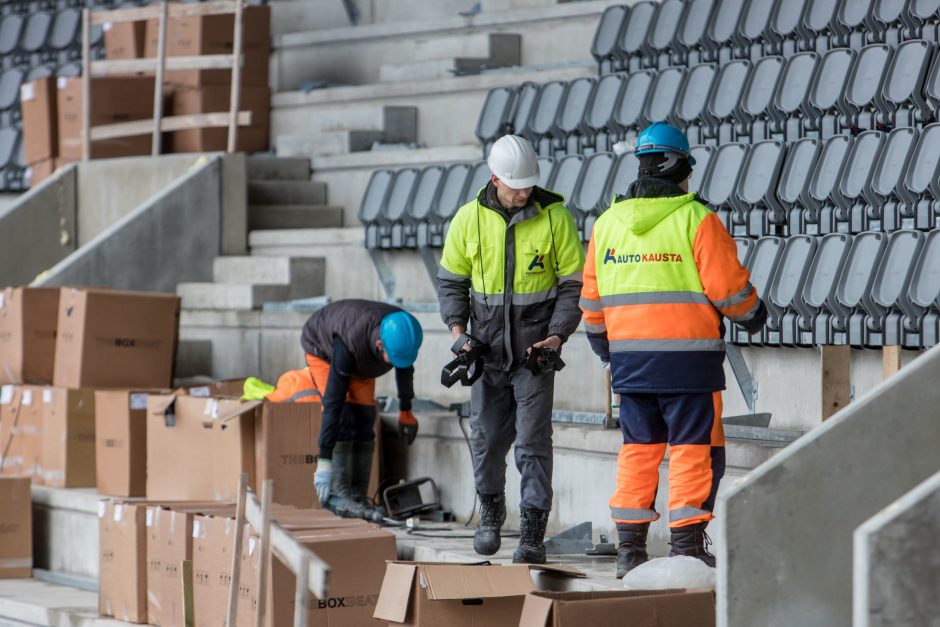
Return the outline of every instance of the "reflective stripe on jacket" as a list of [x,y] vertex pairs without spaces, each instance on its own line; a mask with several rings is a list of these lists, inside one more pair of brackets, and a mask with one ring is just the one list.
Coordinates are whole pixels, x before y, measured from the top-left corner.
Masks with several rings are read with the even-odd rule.
[[675,196],[618,200],[596,221],[588,249],[581,302],[586,330],[594,351],[611,364],[614,390],[619,393],[640,392],[708,392],[724,389],[724,344],[720,332],[722,314],[735,322],[745,322],[756,314],[761,301],[749,281],[749,273],[738,261],[734,242],[714,212],[696,200],[695,193]]

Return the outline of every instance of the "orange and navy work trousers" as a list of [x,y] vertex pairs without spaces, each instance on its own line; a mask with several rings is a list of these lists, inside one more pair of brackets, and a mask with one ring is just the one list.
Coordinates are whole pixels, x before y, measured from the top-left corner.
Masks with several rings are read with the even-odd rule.
[[659,478],[659,468],[669,447],[669,526],[675,528],[711,520],[718,487],[725,470],[724,436],[721,421],[721,392],[707,393],[663,393],[621,394],[620,424],[624,442],[618,457],[617,488],[609,502],[614,522],[640,523],[656,521],[660,516],[655,507]]
[[[340,441],[370,441],[374,439],[375,413],[375,396],[376,380],[350,378],[342,413],[339,417],[338,424],[327,424],[326,418],[321,426],[321,455],[326,443],[330,442],[329,447],[331,453],[332,443]],[[306,360],[315,388],[325,400],[331,393],[327,386],[331,367],[329,362],[306,353]]]

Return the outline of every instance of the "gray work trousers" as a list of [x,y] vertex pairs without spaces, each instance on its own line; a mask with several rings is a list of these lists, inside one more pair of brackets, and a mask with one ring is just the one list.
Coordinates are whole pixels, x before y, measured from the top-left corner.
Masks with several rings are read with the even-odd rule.
[[473,384],[471,391],[471,443],[476,489],[483,496],[504,492],[507,463],[505,458],[513,444],[516,467],[521,474],[520,507],[550,511],[553,497],[552,482],[553,461],[551,416],[552,412],[554,372],[536,375],[521,367],[509,372],[487,368],[481,378]]

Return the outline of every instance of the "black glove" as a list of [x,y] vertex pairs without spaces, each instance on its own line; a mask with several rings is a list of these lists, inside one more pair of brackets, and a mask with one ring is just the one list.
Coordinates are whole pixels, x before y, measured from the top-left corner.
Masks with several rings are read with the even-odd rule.
[[759,300],[758,308],[754,315],[749,320],[737,323],[746,330],[751,335],[755,334],[761,331],[767,321],[768,313],[765,305],[763,301]]

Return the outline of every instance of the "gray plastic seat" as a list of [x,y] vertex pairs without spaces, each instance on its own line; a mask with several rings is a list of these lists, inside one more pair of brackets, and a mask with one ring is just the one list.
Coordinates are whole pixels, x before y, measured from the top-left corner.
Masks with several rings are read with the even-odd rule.
[[802,199],[806,208],[804,215],[804,231],[809,234],[826,234],[836,231],[836,216],[837,204],[835,199],[838,193],[838,189],[853,141],[848,135],[835,135],[824,142],[808,187]]
[[626,75],[619,73],[612,73],[600,77],[595,83],[583,121],[583,135],[582,146],[600,150],[609,150],[612,144],[611,137],[613,133],[613,118],[626,82]]
[[47,46],[53,50],[58,51],[64,51],[69,49],[76,48],[80,41],[81,12],[75,9],[66,9],[56,13],[55,17],[52,23],[48,37]]
[[[755,243],[746,267],[750,274],[750,281],[760,295],[766,295],[768,287],[777,271],[786,240],[778,237],[769,236],[758,239]],[[737,343],[759,345],[766,343],[768,334],[766,328],[757,334],[752,335],[735,325],[729,325],[730,338]]]
[[[588,215],[598,215],[605,200],[605,191],[616,157],[613,153],[605,152],[598,152],[587,157],[583,163],[579,177],[570,200],[566,204],[575,219],[583,239],[586,239],[585,235],[586,219]],[[587,230],[588,238],[591,232]]]
[[679,127],[685,129],[690,144],[703,143],[704,139],[705,116],[704,112],[711,93],[716,73],[716,66],[712,63],[702,63],[689,69],[679,91],[671,118],[672,122]]
[[551,81],[543,85],[529,115],[525,136],[533,143],[540,154],[551,154],[552,146],[552,140],[551,135],[554,125],[567,85],[564,81]]
[[644,55],[647,36],[651,26],[657,7],[656,2],[649,0],[642,0],[631,5],[629,14],[623,24],[618,38],[617,51],[618,59],[616,69],[631,71],[639,69],[648,65]]
[[798,326],[799,310],[798,303],[801,299],[817,249],[819,238],[806,235],[795,235],[787,238],[777,268],[768,287],[766,294],[762,294],[768,310],[767,343],[773,345],[796,346],[801,344],[802,337]]
[[689,66],[702,62],[704,58],[704,47],[706,34],[714,4],[714,0],[687,0],[685,9],[681,16],[675,40],[679,64]]
[[844,345],[850,343],[857,346],[864,346],[864,334],[862,329],[865,319],[863,301],[870,298],[875,275],[887,241],[887,236],[879,232],[867,232],[855,236],[836,285],[835,296],[831,304],[832,314],[828,343]]
[[870,16],[869,27],[874,32],[873,41],[897,45],[901,41],[905,15],[908,11],[908,0],[875,0]]
[[396,171],[384,169],[374,171],[370,177],[357,214],[358,219],[366,227],[366,248],[378,248],[379,243],[378,230],[378,225],[387,200],[389,191],[396,175]]
[[510,123],[516,96],[516,90],[504,87],[492,88],[488,93],[479,117],[475,133],[477,137],[484,146],[484,151],[507,130],[506,126]]
[[[690,154],[696,161],[693,171],[688,182],[688,191],[691,193],[699,193],[702,181],[706,178],[715,147],[707,145],[695,145],[690,147]],[[708,202],[703,196],[702,200]]]
[[738,261],[742,266],[746,267],[750,256],[757,241],[750,238],[736,237],[734,240],[736,247]]
[[616,141],[636,137],[643,122],[643,109],[657,74],[652,70],[643,70],[628,74],[615,107],[613,116],[611,120],[611,127],[614,133],[613,139]]
[[651,87],[643,107],[642,118],[642,126],[645,127],[654,122],[667,120],[671,115],[676,105],[681,87],[688,71],[681,67],[671,67],[659,72]]
[[445,171],[436,205],[429,219],[428,245],[438,247],[443,246],[444,236],[451,220],[462,204],[463,197],[472,166],[471,164],[459,163],[449,166]]
[[606,211],[618,196],[624,195],[629,187],[638,178],[638,167],[639,163],[632,150],[616,156],[603,189],[603,194],[595,212],[586,215],[582,235],[584,241],[589,240],[595,223],[598,217]]
[[614,5],[606,8],[598,22],[591,48],[591,53],[597,63],[601,74],[613,71],[614,62],[617,57],[617,48],[620,34],[623,24],[629,13],[629,9],[622,5]]
[[734,116],[740,102],[751,66],[750,62],[743,60],[736,60],[723,65],[718,72],[714,80],[714,84],[705,106],[702,116],[706,126],[701,140],[719,144],[735,140]]
[[767,56],[755,63],[747,78],[735,115],[738,124],[736,128],[736,140],[745,142],[758,141],[768,138],[769,132],[768,120],[774,97],[785,63],[784,58],[777,56]]
[[55,74],[55,70],[54,66],[48,65],[38,65],[31,68],[25,77],[23,82],[28,82],[48,77]]
[[765,49],[769,47],[768,32],[774,12],[781,0],[753,0],[744,4],[744,9],[734,34],[735,43],[738,48],[738,58],[755,61],[765,55]]
[[[834,198],[838,206],[835,217],[836,230],[843,232],[857,233],[868,230],[869,214],[875,209],[869,202],[866,192],[875,170],[875,164],[884,145],[886,135],[879,131],[866,131],[857,136],[846,159],[845,167]],[[877,224],[880,226],[880,216]]]
[[743,162],[734,192],[729,199],[732,212],[729,231],[735,236],[759,237],[766,235],[786,235],[787,216],[776,200],[777,183],[786,152],[784,142],[777,140],[767,140],[751,145]]
[[15,13],[11,13],[2,17],[2,21],[0,21],[0,56],[7,56],[12,54],[17,50],[24,22],[23,17]]
[[739,143],[729,143],[718,147],[713,155],[708,168],[708,173],[702,181],[700,188],[701,194],[716,212],[730,233],[732,229],[731,216],[733,209],[732,200],[747,153],[747,145]]
[[837,10],[836,17],[836,28],[838,32],[836,41],[832,42],[834,47],[848,47],[857,50],[867,44],[877,42],[877,32],[871,28],[871,14],[876,0],[843,0]]
[[904,340],[903,327],[903,310],[908,308],[906,300],[915,265],[924,243],[924,233],[914,230],[900,230],[890,235],[873,280],[870,293],[862,297],[861,307],[865,314],[858,312],[850,319],[849,340],[851,344],[865,346],[902,345]]
[[940,230],[934,230],[927,235],[914,269],[908,289],[906,299],[902,302],[901,307],[905,314],[903,323],[904,333],[904,346],[935,347],[940,335],[940,272],[936,272],[940,265]]
[[415,183],[413,196],[407,207],[407,215],[404,223],[403,246],[409,248],[428,245],[428,222],[437,203],[445,173],[445,167],[437,165],[432,165],[421,170]]
[[40,52],[46,45],[52,22],[52,15],[44,10],[30,15],[24,26],[19,44],[20,51],[28,55]]
[[404,222],[407,217],[407,212],[421,171],[416,168],[405,168],[397,172],[387,194],[383,209],[380,214],[378,242],[379,248],[391,248],[398,249],[404,247]]
[[806,5],[798,32],[802,36],[801,49],[821,53],[832,47],[831,39],[835,38],[835,46],[838,46],[840,33],[836,17],[841,4],[841,0],[809,0]]
[[587,110],[597,81],[591,77],[584,77],[569,82],[565,88],[561,103],[558,109],[553,129],[558,145],[567,153],[580,152],[581,139]]
[[[819,238],[813,238],[817,243],[813,257],[807,271],[800,295],[792,301],[792,306],[796,314],[794,322],[794,344],[802,346],[833,344],[833,322],[834,312],[844,312],[835,297],[837,285],[844,269],[853,241],[852,236],[840,233],[832,233]],[[842,319],[841,323],[836,325],[844,329],[846,320]],[[790,320],[787,320],[783,328],[790,329]]]
[[883,122],[890,126],[915,126],[933,118],[933,114],[924,97],[924,86],[937,45],[922,40],[906,41],[896,48],[887,70],[881,92],[881,98],[875,102],[880,107]]
[[840,105],[849,127],[852,131],[878,128],[880,120],[877,111],[885,75],[891,59],[891,47],[885,44],[872,44],[862,48],[858,53],[849,75]]
[[538,186],[544,189],[548,189],[548,183],[551,179],[555,164],[555,159],[551,157],[538,157],[539,171],[539,179]]
[[766,32],[768,44],[764,54],[780,55],[786,57],[796,53],[799,49],[799,41],[804,13],[809,0],[780,0],[776,4],[771,16],[770,23]]
[[908,169],[917,144],[919,132],[912,128],[896,128],[888,134],[874,166],[872,177],[864,192],[869,205],[865,226],[867,230],[882,230],[890,232],[902,228],[902,217],[909,227],[913,227],[913,215],[902,213],[903,197],[902,190]]
[[771,126],[771,135],[790,141],[794,141],[804,136],[804,122],[803,115],[810,86],[819,61],[819,55],[814,52],[803,52],[789,58],[783,70],[774,99],[773,106],[768,110],[773,122]]
[[682,15],[686,5],[682,0],[663,0],[657,3],[657,8],[652,20],[646,40],[646,58],[653,66],[662,69],[678,62],[675,52],[675,40]]
[[825,139],[840,132],[840,103],[856,54],[853,50],[846,48],[837,48],[828,51],[821,57],[805,102],[804,113],[808,126],[819,137]]
[[709,21],[704,42],[707,60],[718,63],[725,63],[736,57],[739,52],[735,41],[738,25],[748,2],[744,0],[717,0]]
[[938,219],[940,215],[940,151],[936,150],[940,142],[940,124],[935,123],[924,127],[913,150],[903,183],[898,190],[902,200],[900,210],[902,227],[929,230],[940,226]]
[[5,71],[0,76],[0,118],[5,119],[7,125],[12,125],[20,116],[19,102],[20,100],[20,89],[24,80],[24,74],[20,69],[13,68]]
[[56,71],[56,75],[59,77],[76,77],[81,76],[82,68],[80,62],[72,62],[61,65]]
[[581,155],[568,155],[556,161],[555,167],[549,185],[549,189],[557,194],[561,195],[568,202],[572,199],[580,174],[585,157]]
[[461,201],[457,207],[461,206],[476,199],[486,185],[490,180],[492,175],[486,161],[480,161],[473,165],[466,180],[465,186],[461,196]]
[[936,16],[940,8],[940,0],[910,0],[901,17],[909,32],[912,37],[926,39],[930,41],[937,41],[938,29]]
[[513,134],[520,135],[524,135],[528,121],[541,88],[539,84],[530,82],[526,82],[519,87],[515,103],[512,121]]
[[805,216],[806,212],[804,199],[806,194],[822,148],[821,140],[813,138],[804,138],[788,145],[786,158],[781,169],[776,192],[776,200],[787,216],[788,232],[792,235],[806,233]]

